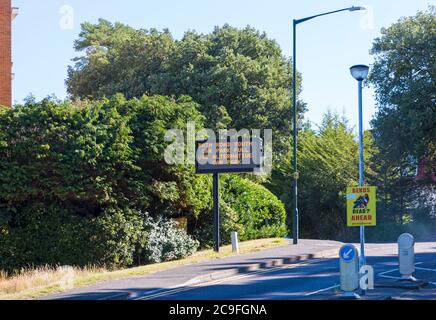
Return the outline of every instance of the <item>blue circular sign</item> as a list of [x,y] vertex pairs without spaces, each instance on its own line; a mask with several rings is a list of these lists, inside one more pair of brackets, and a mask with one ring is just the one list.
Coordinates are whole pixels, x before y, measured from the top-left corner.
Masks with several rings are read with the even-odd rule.
[[346,262],[349,262],[356,258],[357,252],[356,248],[352,245],[350,244],[345,244],[347,245],[342,246],[339,252],[340,259],[341,259]]

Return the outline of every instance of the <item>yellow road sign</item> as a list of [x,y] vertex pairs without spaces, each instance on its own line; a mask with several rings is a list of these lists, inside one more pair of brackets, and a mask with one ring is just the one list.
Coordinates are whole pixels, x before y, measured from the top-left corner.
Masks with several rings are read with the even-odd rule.
[[376,187],[365,186],[363,187],[348,187],[346,199],[347,203],[347,227],[368,226],[376,226]]

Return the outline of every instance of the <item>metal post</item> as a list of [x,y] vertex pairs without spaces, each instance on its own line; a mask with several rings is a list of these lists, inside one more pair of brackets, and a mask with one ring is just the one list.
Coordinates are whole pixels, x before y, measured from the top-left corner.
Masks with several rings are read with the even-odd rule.
[[298,171],[297,162],[297,101],[296,78],[297,75],[296,70],[296,33],[297,21],[293,19],[293,151],[294,173],[294,210],[292,223],[293,227],[293,244],[298,244],[299,234],[299,228],[298,199],[297,200],[298,193],[298,182],[297,169]]
[[293,144],[294,178],[294,203],[293,222],[292,220],[293,228],[293,243],[298,245],[299,233],[299,220],[298,203],[297,199],[298,195],[298,179],[297,152],[297,101],[296,78],[297,75],[296,70],[296,31],[297,25],[304,22],[315,18],[332,14],[344,11],[350,11],[365,10],[365,7],[357,7],[353,6],[347,8],[331,11],[307,17],[300,19],[294,19],[293,22],[293,132]]
[[220,249],[220,220],[219,199],[219,175],[220,174],[217,173],[213,174],[213,187],[214,215],[214,251],[219,253]]
[[[359,115],[359,183],[360,187],[364,187],[364,170],[363,147],[363,126],[362,103],[362,80],[358,80],[358,85]],[[360,246],[361,250],[359,262],[359,269],[366,264],[366,260],[364,251],[365,237],[365,227],[361,225],[360,230]]]
[[238,233],[234,231],[232,231],[231,234],[232,250],[232,252],[239,253],[238,235]]

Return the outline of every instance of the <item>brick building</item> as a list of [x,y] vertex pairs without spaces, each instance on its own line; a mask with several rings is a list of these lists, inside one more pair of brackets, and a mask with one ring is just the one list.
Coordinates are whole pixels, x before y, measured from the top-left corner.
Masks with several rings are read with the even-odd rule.
[[17,8],[11,7],[11,0],[0,0],[0,105],[11,107],[12,103],[12,39],[12,21],[18,13]]

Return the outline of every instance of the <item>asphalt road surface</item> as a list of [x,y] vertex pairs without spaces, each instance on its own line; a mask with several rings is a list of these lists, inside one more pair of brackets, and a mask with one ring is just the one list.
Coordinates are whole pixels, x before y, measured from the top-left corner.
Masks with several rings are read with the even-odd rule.
[[[326,299],[340,299],[339,282],[339,263],[338,258],[332,258],[309,260],[240,275],[199,285],[166,290],[144,296],[134,297],[139,300],[249,300]],[[436,243],[427,243],[424,249],[415,255],[416,278],[427,281],[428,285],[420,289],[404,287],[402,283],[398,281],[400,275],[398,271],[398,261],[395,244],[385,245],[380,244],[367,246],[367,264],[373,266],[375,273],[375,288],[366,292],[361,298],[368,299],[429,299],[436,300]]]

